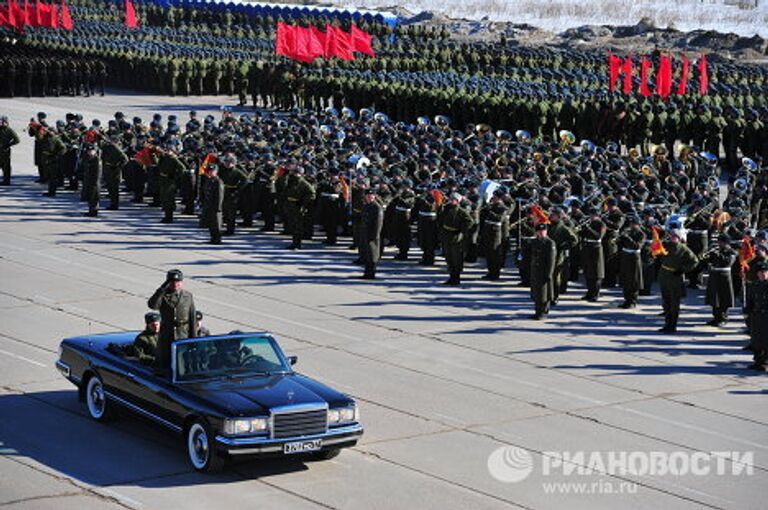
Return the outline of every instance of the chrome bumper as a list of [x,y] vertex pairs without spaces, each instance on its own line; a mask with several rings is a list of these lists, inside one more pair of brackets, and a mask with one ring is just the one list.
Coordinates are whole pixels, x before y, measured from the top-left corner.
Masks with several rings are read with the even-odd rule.
[[321,439],[323,448],[327,446],[356,442],[363,435],[363,426],[358,424],[330,429],[327,433],[308,436],[274,439],[266,437],[232,438],[221,436],[216,436],[216,440],[220,448],[231,455],[247,455],[277,453],[282,453],[284,444],[294,442]]
[[56,367],[59,372],[66,378],[70,378],[71,371],[69,365],[65,363],[60,360],[57,360],[55,364]]

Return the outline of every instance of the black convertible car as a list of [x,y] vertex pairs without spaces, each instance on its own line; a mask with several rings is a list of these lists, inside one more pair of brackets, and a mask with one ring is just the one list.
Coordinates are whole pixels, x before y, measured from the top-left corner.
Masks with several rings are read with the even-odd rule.
[[354,446],[363,433],[354,399],[293,371],[297,357],[286,357],[273,337],[266,333],[244,333],[188,339],[175,342],[172,348],[172,370],[168,376],[158,375],[130,354],[135,332],[93,335],[63,339],[56,367],[65,377],[76,385],[91,417],[101,422],[112,417],[117,407],[128,409],[184,436],[190,462],[199,471],[213,472],[221,469],[230,457],[243,456],[307,454],[322,459],[333,458],[344,447]]

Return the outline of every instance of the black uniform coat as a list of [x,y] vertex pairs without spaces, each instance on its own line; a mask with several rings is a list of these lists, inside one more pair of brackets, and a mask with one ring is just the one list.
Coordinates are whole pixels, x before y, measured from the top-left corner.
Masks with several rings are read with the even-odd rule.
[[712,306],[713,308],[726,309],[734,306],[735,300],[731,275],[731,269],[736,258],[736,252],[728,246],[709,253],[704,260],[709,264],[710,268],[706,291],[706,304]]
[[530,274],[531,297],[536,302],[546,302],[554,299],[554,283],[553,279],[557,252],[555,242],[551,239],[546,237],[534,239],[531,243],[531,251]]
[[367,264],[375,264],[379,262],[381,251],[381,235],[383,224],[383,210],[381,205],[377,201],[373,201],[364,205],[361,214],[362,238],[362,251],[363,261]]
[[768,281],[759,281],[752,284],[751,292],[748,294],[746,310],[750,318],[750,324],[751,344],[756,352],[764,351],[768,349]]

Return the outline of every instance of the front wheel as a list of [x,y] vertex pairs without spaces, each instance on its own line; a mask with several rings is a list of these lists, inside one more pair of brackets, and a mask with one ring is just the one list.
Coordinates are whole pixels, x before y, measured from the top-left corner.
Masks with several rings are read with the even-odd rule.
[[214,437],[208,426],[200,420],[196,420],[189,428],[187,432],[186,439],[188,456],[192,465],[197,471],[209,473],[213,473],[221,471],[224,466],[224,460],[220,453],[216,450],[214,443]]
[[86,405],[89,414],[92,419],[102,422],[107,421],[112,417],[113,413],[106,396],[102,381],[98,376],[94,375],[88,379],[85,395]]

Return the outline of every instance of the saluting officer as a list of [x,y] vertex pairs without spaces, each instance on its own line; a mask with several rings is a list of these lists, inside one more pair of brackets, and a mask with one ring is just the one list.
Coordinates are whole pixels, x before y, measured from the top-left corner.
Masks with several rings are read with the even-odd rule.
[[156,354],[155,367],[156,371],[164,374],[169,372],[171,365],[171,345],[175,340],[196,337],[196,311],[193,296],[190,292],[183,289],[183,274],[178,268],[168,272],[165,281],[148,300],[148,307],[159,311],[161,316],[161,324]]

